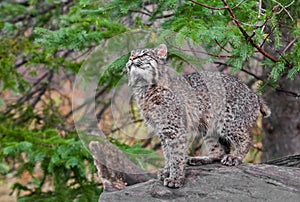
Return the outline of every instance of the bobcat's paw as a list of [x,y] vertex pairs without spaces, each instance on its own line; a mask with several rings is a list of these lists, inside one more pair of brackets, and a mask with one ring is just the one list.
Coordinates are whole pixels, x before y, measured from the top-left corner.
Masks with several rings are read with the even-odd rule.
[[238,157],[231,155],[226,155],[222,158],[221,163],[228,166],[236,166],[242,163],[242,159],[239,157]]
[[169,171],[166,171],[166,169],[159,169],[157,173],[157,176],[159,180],[164,181],[164,179],[168,178],[169,176]]
[[184,181],[184,177],[174,178],[172,178],[168,177],[170,178],[165,178],[164,181],[164,186],[171,188],[178,188],[183,186]]

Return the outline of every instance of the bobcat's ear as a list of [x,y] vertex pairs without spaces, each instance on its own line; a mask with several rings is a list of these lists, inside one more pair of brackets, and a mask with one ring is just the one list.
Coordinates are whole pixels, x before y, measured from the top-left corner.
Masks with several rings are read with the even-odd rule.
[[156,55],[157,55],[159,59],[166,59],[167,57],[167,46],[164,44],[160,44],[159,46],[155,48]]

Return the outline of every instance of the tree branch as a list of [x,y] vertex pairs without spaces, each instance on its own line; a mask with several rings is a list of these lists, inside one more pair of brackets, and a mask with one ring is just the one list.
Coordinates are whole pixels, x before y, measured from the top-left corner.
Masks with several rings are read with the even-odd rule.
[[[34,14],[32,13],[23,15],[19,15],[12,19],[8,20],[8,22],[13,24],[24,20],[38,16],[46,13],[52,10],[53,10],[59,6],[58,4],[51,4],[53,5],[48,6],[43,9],[41,9],[37,12],[39,13]],[[71,0],[68,1],[63,3],[63,5],[67,5],[69,7],[73,5],[75,3]]]
[[[143,12],[145,11],[139,10],[135,10],[131,9],[128,11],[135,13],[139,13],[143,15],[145,15],[151,17],[153,13]],[[155,19],[159,19],[171,17],[175,14],[171,13],[169,14],[158,16],[156,16]]]
[[[275,91],[279,93],[283,93],[290,96],[295,97],[297,99],[299,99],[300,97],[300,93],[293,92],[285,89],[279,88],[281,87],[277,87],[276,86]],[[265,79],[262,77],[260,77],[253,73],[243,68],[242,67],[241,71],[253,77],[257,80],[263,81]],[[221,65],[223,65],[227,67],[231,67],[227,63],[215,61],[214,64]],[[265,85],[272,87],[274,87],[270,84],[268,83]]]
[[64,117],[67,118],[71,116],[72,114],[73,116],[73,113],[81,109],[90,103],[95,101],[97,99],[103,94],[106,92],[108,85],[105,85],[100,91],[96,93],[95,97],[93,97],[89,99],[88,99],[83,103],[75,108],[70,110]]
[[241,24],[234,14],[231,8],[228,4],[226,0],[222,0],[230,15],[232,19],[235,23],[245,38],[245,39],[248,43],[249,41],[251,45],[256,48],[259,52],[272,61],[276,63],[279,60],[268,53],[258,45],[254,42],[254,41],[242,27]]
[[31,105],[33,109],[34,109],[36,105],[40,100],[43,94],[46,92],[47,88],[51,82],[51,81],[53,77],[54,72],[53,69],[50,69],[50,71],[47,79],[47,83],[44,84],[41,89],[37,96],[34,100]]
[[249,36],[247,32],[245,30],[241,25],[241,24],[234,14],[231,7],[228,4],[226,0],[222,0],[225,6],[226,7],[218,8],[217,8],[205,5],[205,4],[200,3],[193,0],[189,0],[189,1],[201,6],[202,6],[209,9],[216,10],[223,10],[227,9],[229,12],[232,19],[235,23],[243,35],[246,41],[249,42],[251,42],[249,43],[259,51],[257,52],[259,52],[272,61],[276,63],[278,60],[278,59],[274,57],[267,52],[260,46],[256,44],[252,38],[253,34],[252,36]]
[[212,7],[199,2],[193,0],[189,0],[189,1],[201,6],[212,10],[225,10],[228,8],[224,7],[218,8],[216,7]]
[[215,39],[216,44],[223,50],[228,53],[230,53],[230,51],[228,50]]
[[[205,51],[196,50],[192,50],[192,52],[197,53],[205,54],[209,56],[220,58],[237,58],[237,56],[225,55],[221,55],[209,53]],[[177,47],[171,44],[167,44],[170,46],[177,49],[177,50],[187,52],[191,52],[191,50],[180,48]]]
[[277,90],[275,91],[282,93],[284,93],[288,95],[297,98],[295,99],[299,99],[300,97],[300,93],[296,93],[288,90],[283,89],[279,87],[278,87],[274,89]]
[[300,154],[294,154],[296,155],[286,156],[273,160],[272,160],[266,162],[262,162],[265,164],[275,165],[280,166],[291,167],[295,167],[300,168]]

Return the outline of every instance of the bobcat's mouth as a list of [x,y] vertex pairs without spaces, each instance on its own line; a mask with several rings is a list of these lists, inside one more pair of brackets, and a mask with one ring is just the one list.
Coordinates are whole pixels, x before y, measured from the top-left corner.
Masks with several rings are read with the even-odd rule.
[[126,63],[126,69],[129,74],[129,72],[130,70],[133,62],[130,60]]

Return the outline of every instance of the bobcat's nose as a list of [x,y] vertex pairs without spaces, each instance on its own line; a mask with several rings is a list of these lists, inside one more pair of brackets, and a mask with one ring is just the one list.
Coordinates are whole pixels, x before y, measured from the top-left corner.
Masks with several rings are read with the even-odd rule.
[[131,55],[129,59],[133,61],[135,59],[139,56],[136,55],[132,55],[132,57]]

